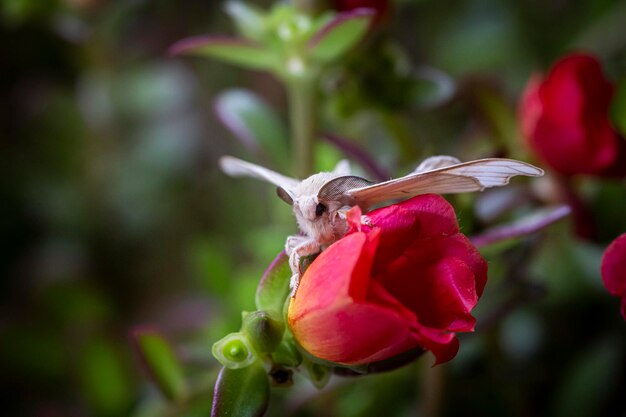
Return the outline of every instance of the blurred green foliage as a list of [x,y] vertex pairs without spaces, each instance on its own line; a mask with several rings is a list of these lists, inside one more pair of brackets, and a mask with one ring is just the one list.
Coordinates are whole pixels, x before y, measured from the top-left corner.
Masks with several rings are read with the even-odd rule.
[[[295,227],[289,208],[274,196],[273,189],[251,181],[230,179],[218,172],[216,159],[223,154],[245,155],[246,150],[211,111],[217,98],[237,116],[234,123],[255,124],[266,159],[257,160],[289,174],[283,141],[288,111],[283,89],[273,78],[208,60],[169,58],[165,50],[179,38],[202,33],[232,33],[220,1],[4,0],[0,3],[0,109],[0,389],[3,395],[3,416],[154,416],[164,412],[164,400],[155,389],[132,350],[129,335],[137,325],[151,324],[173,342],[187,379],[196,383],[187,415],[208,415],[218,364],[209,354],[212,343],[240,326],[240,310],[253,310],[257,281]],[[626,328],[618,313],[618,300],[608,296],[601,287],[598,267],[603,246],[625,229],[626,192],[624,184],[585,179],[581,187],[599,228],[596,242],[578,241],[568,221],[511,245],[493,246],[484,251],[490,263],[490,281],[478,311],[478,333],[462,337],[460,354],[452,363],[431,370],[428,356],[398,371],[357,379],[335,377],[321,392],[297,374],[294,388],[273,388],[269,416],[433,416],[432,409],[449,416],[571,416],[624,415],[626,384]],[[343,62],[323,74],[321,93],[322,130],[351,138],[397,176],[410,171],[425,154],[452,153],[464,159],[491,155],[526,156],[518,140],[515,112],[516,100],[531,72],[542,70],[567,50],[584,48],[602,57],[610,73],[622,77],[621,96],[613,115],[623,129],[623,76],[626,72],[626,3],[615,0],[554,1],[397,0],[391,20]],[[425,107],[417,73],[425,67],[440,69],[454,81],[455,93]],[[464,233],[471,234],[506,218],[505,214],[486,220],[473,211],[479,197],[453,197]],[[318,168],[329,169],[343,154],[324,142],[318,148]],[[266,9],[271,1],[253,2]]]

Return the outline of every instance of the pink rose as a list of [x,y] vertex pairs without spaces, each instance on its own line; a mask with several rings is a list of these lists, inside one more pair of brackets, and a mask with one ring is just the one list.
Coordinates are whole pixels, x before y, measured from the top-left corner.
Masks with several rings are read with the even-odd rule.
[[519,113],[522,132],[530,148],[536,156],[557,171],[565,175],[584,174],[607,175],[623,174],[626,167],[626,143],[616,132],[609,119],[609,108],[614,92],[614,86],[604,75],[599,61],[593,56],[581,54],[571,54],[558,61],[546,76],[535,75],[530,80],[523,94]]
[[289,307],[288,321],[295,338],[304,349],[316,357],[333,362],[352,365],[371,363],[386,359],[417,347],[433,351],[437,363],[449,361],[457,354],[459,344],[454,332],[474,331],[475,318],[470,314],[483,291],[487,278],[487,264],[466,236],[460,233],[454,210],[448,202],[440,196],[430,194],[417,196],[406,201],[370,212],[371,227],[360,223],[360,211],[357,206],[349,212],[350,231],[341,239],[322,252],[306,270],[296,294]]

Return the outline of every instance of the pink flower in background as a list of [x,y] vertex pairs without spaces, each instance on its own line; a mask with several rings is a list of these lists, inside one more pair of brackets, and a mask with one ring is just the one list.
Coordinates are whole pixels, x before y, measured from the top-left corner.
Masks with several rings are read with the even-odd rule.
[[614,86],[604,75],[600,62],[593,56],[581,54],[571,54],[559,60],[546,76],[536,75],[531,78],[524,92],[519,113],[522,132],[530,148],[536,156],[561,174],[568,175],[580,174],[617,175],[623,174],[626,169],[626,142],[616,132],[609,119],[609,108],[614,92]]
[[603,255],[601,267],[602,278],[605,286],[609,293],[613,295],[621,298],[621,313],[626,321],[626,233],[621,235],[610,244]]
[[297,292],[289,307],[288,320],[294,336],[301,346],[316,357],[338,363],[355,365],[380,361],[418,347],[433,351],[438,363],[449,361],[456,355],[459,345],[454,332],[474,331],[475,318],[470,314],[483,291],[487,278],[487,264],[466,236],[461,233],[452,206],[438,195],[421,195],[403,202],[367,213],[373,227],[360,224],[360,211],[357,206],[348,213],[351,229],[348,234],[321,253],[305,272]]

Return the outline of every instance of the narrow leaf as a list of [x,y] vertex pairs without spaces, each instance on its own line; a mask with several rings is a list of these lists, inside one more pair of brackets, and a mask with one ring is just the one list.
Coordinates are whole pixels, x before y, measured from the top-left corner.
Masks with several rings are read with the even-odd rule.
[[187,393],[187,387],[181,366],[172,348],[162,335],[155,330],[146,328],[138,328],[133,331],[131,336],[135,344],[136,349],[140,356],[150,375],[164,396],[171,400],[177,400],[185,397]]
[[289,295],[289,282],[291,275],[291,270],[289,266],[288,258],[283,250],[269,266],[258,285],[255,300],[257,309],[262,310],[275,311],[282,312],[286,297]]
[[179,41],[170,47],[169,54],[174,55],[185,54],[211,57],[236,65],[247,68],[262,70],[268,70],[274,67],[277,61],[274,54],[259,45],[245,39],[215,36],[207,35],[209,36],[199,36],[187,38]]
[[232,417],[248,417],[263,416],[268,406],[269,400],[269,382],[263,366],[258,362],[256,362],[249,367],[237,369],[222,368],[215,385],[214,396],[211,417],[227,416]]
[[309,51],[313,58],[322,61],[330,61],[340,56],[354,46],[365,36],[375,14],[374,10],[361,8],[348,12],[339,14],[318,31],[309,42],[308,47]]
[[571,208],[567,204],[555,207],[550,207],[539,210],[512,223],[507,224],[489,229],[481,234],[471,238],[472,242],[479,247],[485,246],[505,240],[519,237],[533,233],[540,230],[565,217],[571,213]]
[[260,98],[251,92],[243,89],[233,89],[221,94],[216,100],[214,108],[216,114],[221,121],[248,150],[256,154],[262,158],[266,155],[272,155],[275,167],[288,160],[287,150],[288,146],[287,130],[282,122],[272,109]]

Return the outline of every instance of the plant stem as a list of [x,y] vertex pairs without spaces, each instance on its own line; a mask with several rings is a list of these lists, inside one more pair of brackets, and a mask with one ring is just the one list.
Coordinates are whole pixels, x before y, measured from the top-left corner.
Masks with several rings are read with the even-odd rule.
[[437,417],[441,414],[441,409],[445,379],[444,370],[439,366],[433,367],[426,361],[422,361],[422,368],[421,399],[422,402],[420,415],[427,417]]
[[302,13],[307,14],[308,14],[312,13],[315,7],[315,0],[292,0],[292,3],[295,9]]
[[290,127],[292,139],[294,146],[294,173],[300,178],[305,178],[313,173],[314,165],[314,141],[316,126],[316,104],[315,95],[316,77],[308,76],[291,78],[287,83],[290,117]]

